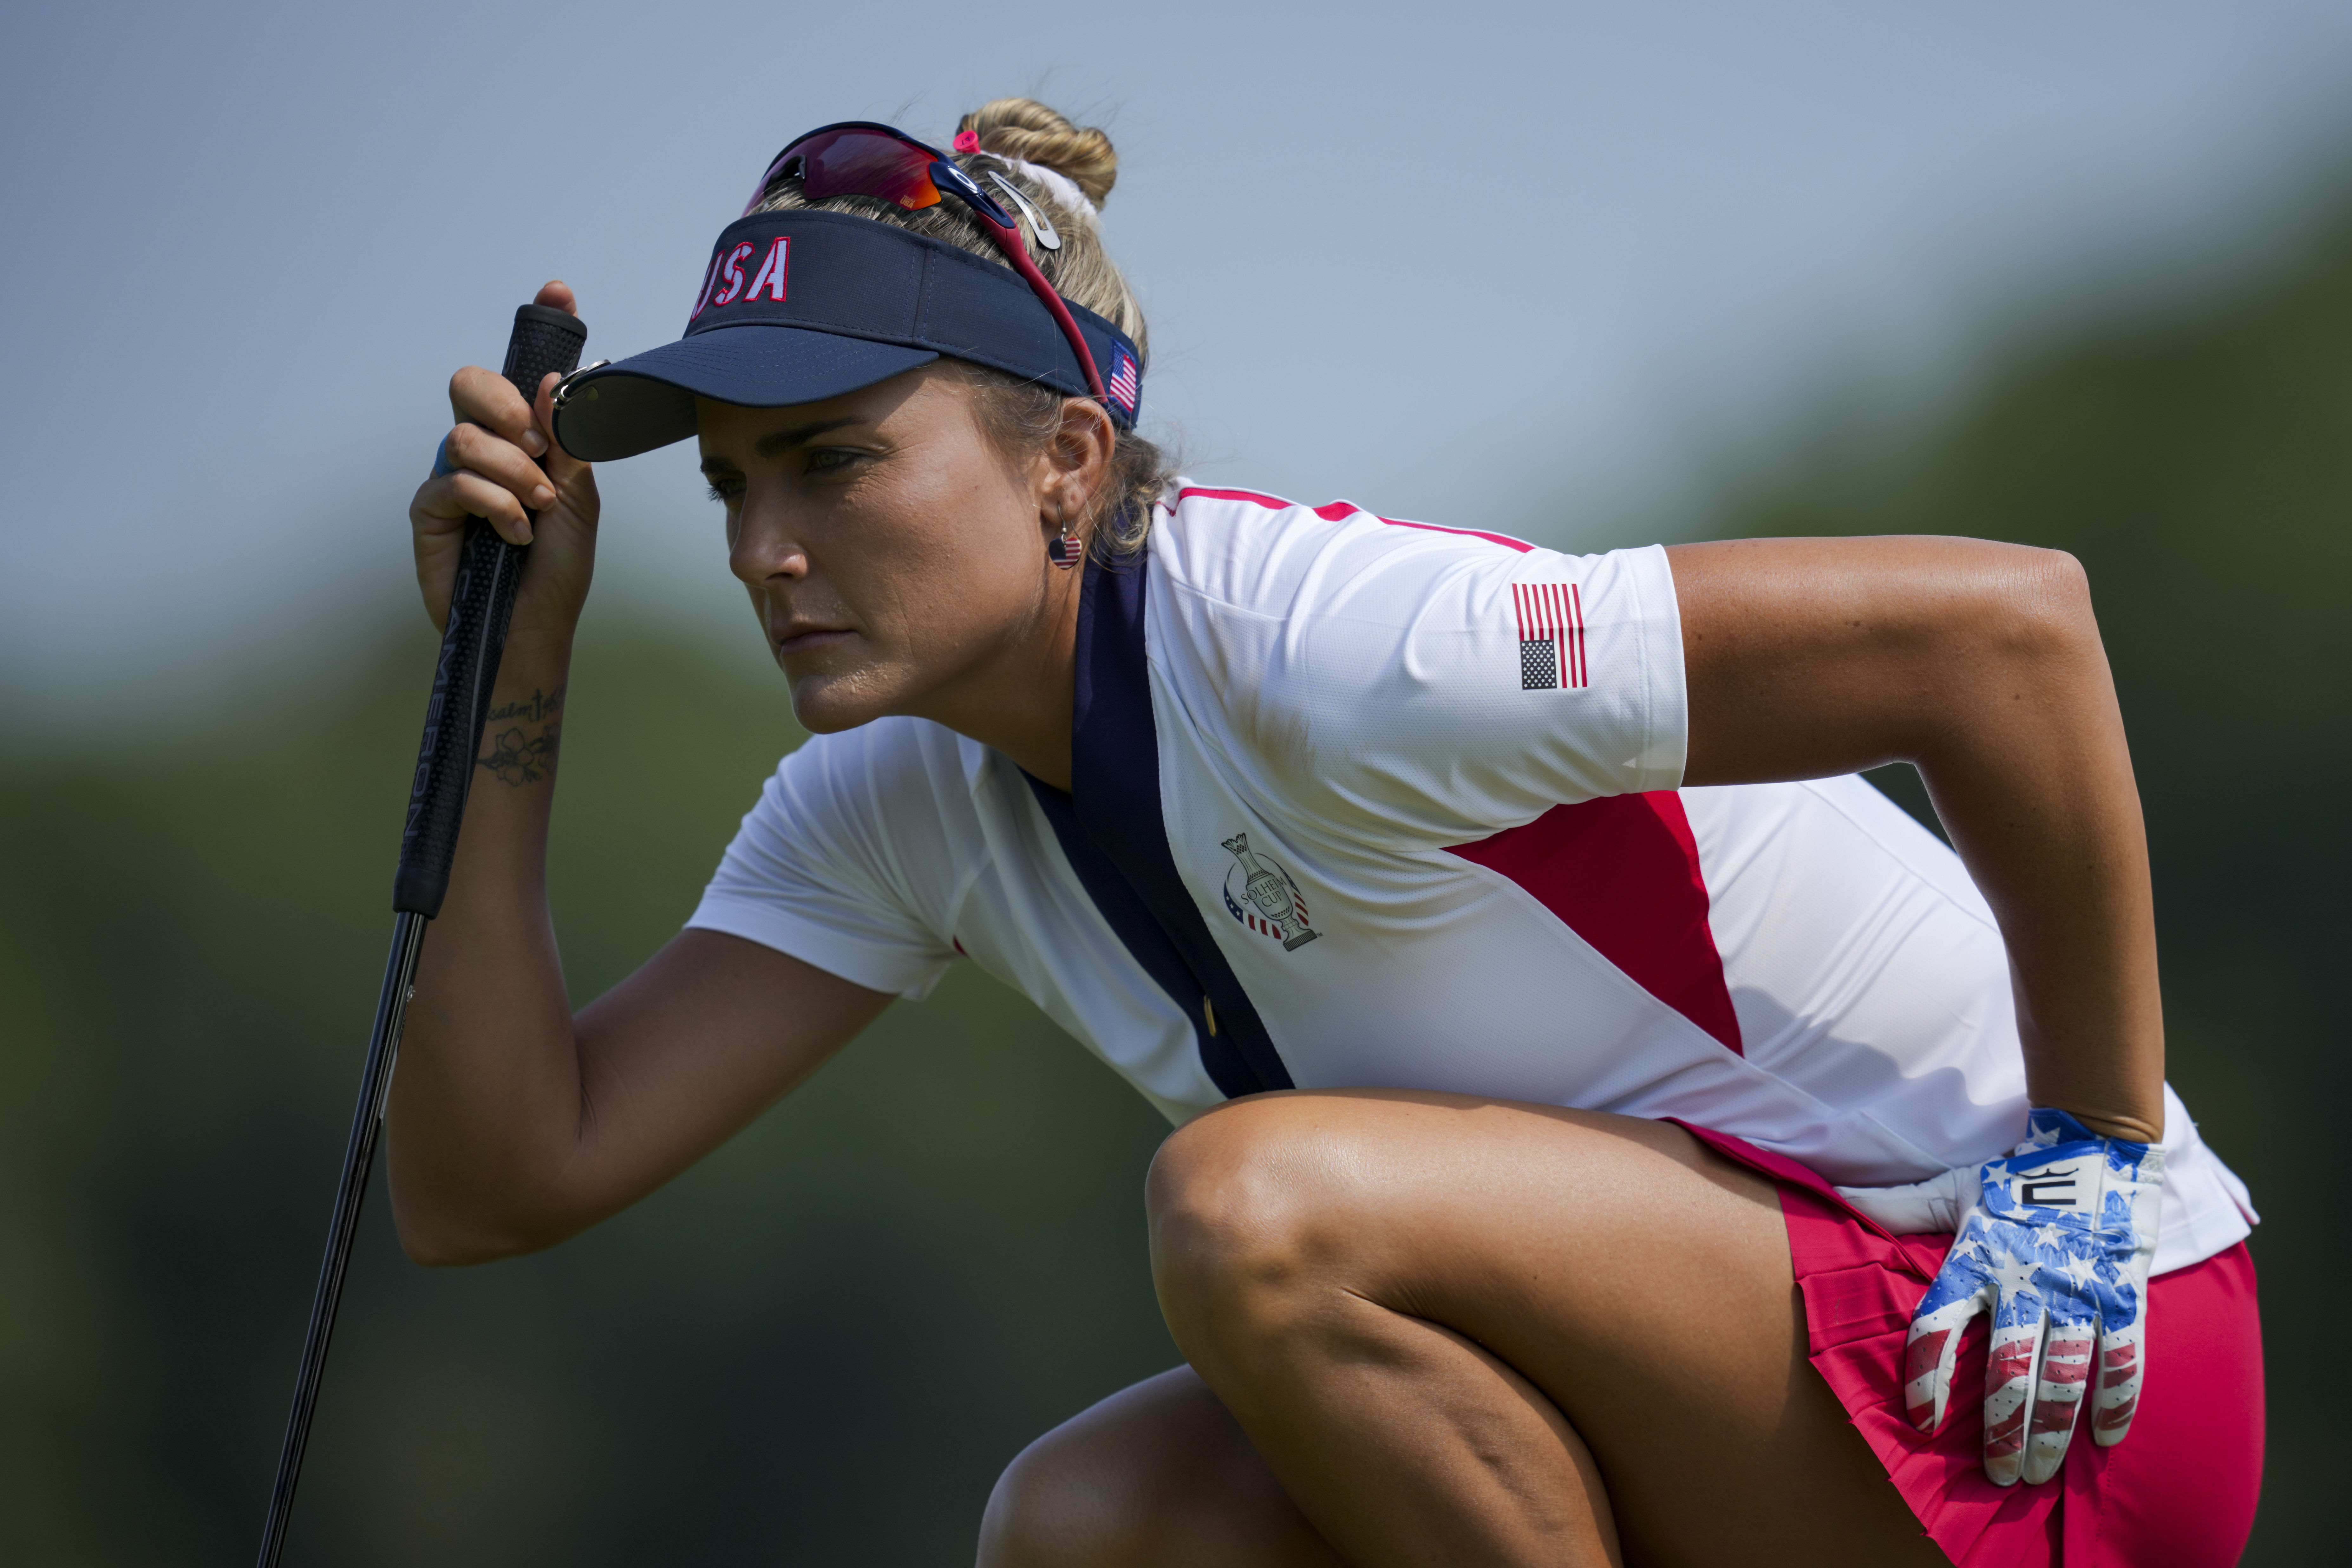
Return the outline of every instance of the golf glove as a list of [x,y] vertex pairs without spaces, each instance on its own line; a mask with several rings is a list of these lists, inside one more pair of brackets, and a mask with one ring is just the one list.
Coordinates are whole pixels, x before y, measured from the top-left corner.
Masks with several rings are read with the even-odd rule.
[[2096,1136],[2063,1110],[2035,1108],[2029,1115],[2030,1136],[2011,1154],[1907,1187],[1838,1190],[1857,1210],[1896,1234],[1951,1230],[1957,1238],[1910,1324],[1905,1363],[1906,1414],[1919,1431],[1934,1433],[1945,1415],[1963,1326],[1981,1311],[1991,1315],[1984,1412],[1984,1468],[1997,1485],[2045,1482],[2058,1472],[2096,1367],[2092,1436],[2101,1447],[2120,1442],[2129,1428],[2142,1385],[2147,1283],[2156,1244],[2164,1163],[2161,1147]]

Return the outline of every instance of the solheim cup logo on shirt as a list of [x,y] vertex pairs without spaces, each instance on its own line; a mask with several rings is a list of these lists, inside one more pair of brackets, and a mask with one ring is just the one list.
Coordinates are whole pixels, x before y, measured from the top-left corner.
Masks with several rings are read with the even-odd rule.
[[1513,584],[1513,605],[1517,625],[1522,689],[1581,689],[1589,685],[1580,593],[1577,584]]
[[[1233,917],[1255,932],[1281,942],[1286,952],[1318,939],[1320,933],[1310,928],[1307,907],[1293,878],[1277,863],[1250,847],[1245,832],[1222,841],[1223,847],[1235,857],[1236,866],[1229,869],[1223,890],[1223,903]],[[1240,878],[1241,898],[1235,896],[1235,879]]]

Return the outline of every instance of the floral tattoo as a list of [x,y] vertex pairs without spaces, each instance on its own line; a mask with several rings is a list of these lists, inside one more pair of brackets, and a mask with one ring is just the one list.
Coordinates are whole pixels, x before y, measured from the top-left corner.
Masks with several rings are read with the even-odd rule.
[[[509,786],[518,788],[549,778],[554,770],[561,740],[561,717],[567,687],[560,687],[548,693],[535,689],[529,698],[496,707],[486,716],[489,724],[517,719],[523,722],[490,733],[488,750],[477,759],[478,763]],[[539,725],[535,734],[527,726]]]

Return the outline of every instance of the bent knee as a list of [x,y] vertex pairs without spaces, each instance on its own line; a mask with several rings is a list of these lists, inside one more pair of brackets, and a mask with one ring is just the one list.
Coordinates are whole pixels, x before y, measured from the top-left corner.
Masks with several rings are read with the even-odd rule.
[[1211,1111],[1171,1134],[1154,1159],[1146,1188],[1154,1273],[1164,1308],[1178,1313],[1187,1305],[1218,1305],[1220,1312],[1276,1297],[1341,1257],[1356,1227],[1349,1223],[1360,1154],[1330,1104],[1307,1096],[1277,1096],[1237,1103]]
[[1083,1416],[1038,1438],[1006,1468],[992,1490],[982,1524],[978,1568],[1121,1568],[1161,1560],[1156,1544],[1170,1540],[1174,1521],[1151,1479],[1124,1461],[1118,1447],[1082,1429]]
[[1036,1440],[1005,1469],[991,1497],[982,1528],[979,1568],[1293,1568],[1331,1561],[1232,1415],[1189,1368],[1179,1367],[1115,1394]]

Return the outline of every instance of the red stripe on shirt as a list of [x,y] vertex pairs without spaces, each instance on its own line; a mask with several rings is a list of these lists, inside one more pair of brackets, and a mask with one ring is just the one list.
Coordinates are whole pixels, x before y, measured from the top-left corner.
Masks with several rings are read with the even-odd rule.
[[[1189,487],[1178,491],[1178,501],[1193,497],[1215,500],[1245,501],[1273,510],[1290,510],[1301,504],[1257,492],[1236,489]],[[1384,524],[1482,539],[1525,553],[1537,548],[1530,543],[1495,533],[1380,517],[1367,513]],[[1310,510],[1327,521],[1338,521],[1365,509],[1340,500]]]
[[1214,500],[1248,501],[1272,510],[1289,510],[1297,504],[1283,499],[1244,490],[1204,488],[1186,488],[1178,492],[1178,501],[1195,497]]
[[1381,517],[1376,520],[1390,526],[1443,532],[1460,536],[1474,537],[1501,545],[1519,552],[1531,552],[1537,548],[1533,544],[1507,536],[1481,531],[1450,528],[1431,524]]
[[1744,1054],[1741,1033],[1708,921],[1709,902],[1693,831],[1675,791],[1613,796],[1555,807],[1533,822],[1453,849],[1451,853],[1497,872],[1524,889],[1593,948],[1649,992],[1736,1053]]

